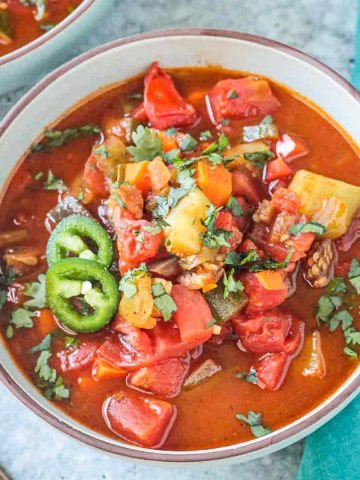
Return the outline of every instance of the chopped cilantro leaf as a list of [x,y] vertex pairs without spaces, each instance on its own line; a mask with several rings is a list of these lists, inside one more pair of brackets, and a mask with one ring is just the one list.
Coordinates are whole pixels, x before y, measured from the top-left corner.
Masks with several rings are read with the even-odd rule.
[[30,328],[33,326],[33,322],[32,317],[34,317],[35,313],[20,307],[20,308],[13,310],[10,315],[10,323],[18,329],[21,328]]
[[165,322],[166,321],[170,320],[173,314],[177,309],[176,304],[171,296],[166,291],[162,283],[158,282],[152,286],[152,292],[154,299],[154,305],[159,309],[162,314]]
[[120,206],[122,208],[126,210],[127,210],[127,206],[126,204],[118,194],[113,190],[112,189],[111,195],[116,201]]
[[212,317],[206,325],[205,328],[210,328],[216,324],[217,323],[215,318]]
[[256,437],[260,437],[271,433],[272,431],[271,429],[262,425],[262,414],[251,411],[250,412],[249,410],[247,418],[245,415],[239,413],[234,416],[239,420],[243,421],[250,426],[251,431],[254,436]]
[[108,149],[105,144],[103,144],[95,149],[94,152],[95,154],[99,155],[104,158],[108,158],[110,154],[109,153]]
[[268,160],[274,158],[275,155],[269,150],[264,150],[266,151],[252,152],[244,153],[244,156],[245,160],[255,163],[257,167],[261,168],[266,164]]
[[232,91],[228,92],[227,97],[229,99],[234,99],[239,98],[239,96],[236,90],[230,90]]
[[59,178],[55,176],[51,170],[50,171],[49,169],[47,178],[44,184],[44,189],[47,190],[55,190],[61,192],[63,192],[67,190],[67,188],[62,179]]
[[277,261],[270,256],[252,265],[247,269],[252,272],[257,272],[265,270],[275,270],[282,269],[286,268],[290,261],[293,253],[292,247],[291,249],[290,247],[287,256],[284,261],[281,262]]
[[3,308],[6,302],[7,296],[7,294],[5,290],[1,290],[0,288],[0,311]]
[[319,224],[321,223],[310,221],[312,222],[301,223],[294,225],[289,229],[289,233],[294,236],[296,236],[301,233],[307,233],[309,232],[314,233],[318,235],[322,235],[326,232],[327,228],[323,225]]
[[351,262],[350,267],[348,274],[348,277],[351,284],[355,289],[358,295],[359,293],[360,295],[360,266],[359,261],[355,258],[353,258]]
[[57,374],[55,369],[51,368],[48,364],[49,359],[51,358],[52,354],[49,350],[42,350],[38,358],[34,369],[35,373],[37,373],[40,379],[51,382],[55,382]]
[[5,331],[6,338],[10,339],[12,338],[14,333],[14,329],[12,325],[8,325]]
[[31,148],[31,152],[48,151],[52,148],[56,148],[60,147],[81,136],[95,135],[101,133],[101,129],[99,126],[95,125],[88,124],[83,126],[62,130],[56,130],[50,129],[44,131],[44,140],[35,144]]
[[352,359],[356,359],[358,358],[358,354],[352,349],[351,348],[346,346],[343,351],[344,353]]
[[258,378],[257,373],[254,367],[249,368],[249,372],[240,372],[235,375],[236,378],[241,379],[248,383],[254,384],[258,384]]
[[40,171],[36,173],[33,178],[34,178],[35,181],[37,181],[41,179],[44,175],[45,174],[41,171]]
[[29,353],[32,354],[39,352],[41,352],[47,350],[51,350],[51,342],[52,336],[51,334],[47,334],[39,344],[33,347],[29,350]]
[[241,281],[237,280],[234,279],[234,274],[235,270],[236,269],[232,268],[229,273],[228,275],[224,271],[223,280],[224,287],[223,294],[223,299],[227,299],[230,293],[234,293],[241,292],[244,290],[244,286]]
[[270,125],[274,123],[274,120],[272,116],[271,115],[267,115],[261,120],[260,125]]
[[200,133],[199,140],[202,141],[206,141],[212,139],[213,136],[210,130],[208,130]]
[[176,128],[172,127],[164,131],[165,135],[169,137],[171,137],[175,136],[177,132]]
[[148,160],[152,160],[158,156],[163,156],[163,150],[161,141],[158,134],[152,132],[149,128],[139,125],[136,130],[132,134],[132,139],[135,145],[128,147],[128,151],[131,155],[134,162],[139,162]]
[[246,215],[243,209],[237,200],[234,196],[231,196],[226,204],[226,206],[231,212],[234,216],[239,217]]
[[159,196],[155,196],[155,201],[157,205],[153,213],[155,218],[166,217],[169,212],[171,208],[175,207],[179,200],[196,187],[196,183],[193,177],[194,170],[185,170],[178,172],[177,176],[178,188],[171,187],[169,193],[167,197]]
[[79,346],[80,342],[80,340],[75,337],[69,336],[65,336],[64,339],[64,344],[66,348],[76,347]]
[[46,290],[45,283],[46,277],[43,273],[38,276],[38,281],[32,282],[26,284],[24,292],[26,296],[32,297],[32,300],[28,300],[24,302],[24,306],[31,308],[43,308],[47,306],[46,295]]
[[121,279],[119,283],[119,290],[122,291],[127,298],[132,298],[137,292],[136,280],[148,274],[148,270],[146,264],[142,263],[140,266],[127,272]]
[[180,149],[183,151],[190,151],[194,150],[198,143],[190,134],[186,134],[179,144]]
[[162,230],[161,226],[159,224],[157,225],[144,225],[142,228],[142,230],[149,232],[150,234],[154,236],[159,234]]
[[216,218],[218,213],[222,207],[216,208],[213,206],[208,206],[206,213],[206,218],[202,221],[203,225],[207,228],[205,233],[200,234],[200,238],[202,239],[203,245],[209,247],[225,246],[227,247],[231,245],[227,241],[233,234],[233,232],[217,228],[215,225]]
[[234,251],[229,252],[225,259],[225,264],[228,265],[233,266],[238,268],[249,263],[251,263],[260,260],[260,258],[256,251],[253,249],[249,249],[248,251],[244,252],[238,253]]

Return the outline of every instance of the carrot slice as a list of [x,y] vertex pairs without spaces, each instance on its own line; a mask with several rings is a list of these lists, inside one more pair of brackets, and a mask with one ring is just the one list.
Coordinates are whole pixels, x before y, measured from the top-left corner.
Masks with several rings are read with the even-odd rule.
[[144,193],[147,193],[150,189],[151,184],[150,183],[150,179],[148,171],[148,167],[150,163],[149,161],[142,161],[144,162],[132,163],[126,164],[125,175],[125,181],[129,182],[129,184],[135,186]]
[[208,163],[204,161],[199,161],[197,165],[197,170],[195,176],[198,185],[211,202],[217,207],[225,205],[231,196],[232,190],[232,180],[231,173],[222,165],[212,166]]
[[38,331],[44,337],[53,331],[58,328],[58,326],[55,320],[55,318],[51,310],[47,308],[40,310],[40,313],[36,323]]
[[151,185],[151,189],[153,193],[160,193],[163,188],[167,186],[170,179],[171,175],[170,171],[160,156],[158,156],[149,164],[148,169],[150,175]]
[[97,357],[93,365],[92,372],[92,378],[95,380],[105,380],[110,379],[121,378],[128,374],[126,370],[122,368],[116,367],[102,359],[98,358]]

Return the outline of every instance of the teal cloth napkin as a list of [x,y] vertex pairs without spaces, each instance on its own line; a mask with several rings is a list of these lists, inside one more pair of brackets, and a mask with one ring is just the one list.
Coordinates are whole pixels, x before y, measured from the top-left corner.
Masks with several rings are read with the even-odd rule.
[[[306,442],[303,456],[297,476],[297,480],[360,480],[360,396],[358,396],[346,409],[324,426],[308,437]],[[352,83],[360,91],[360,13],[358,19],[358,25],[356,41],[356,48],[355,63],[352,78]],[[360,1],[359,3],[359,13],[360,11]]]

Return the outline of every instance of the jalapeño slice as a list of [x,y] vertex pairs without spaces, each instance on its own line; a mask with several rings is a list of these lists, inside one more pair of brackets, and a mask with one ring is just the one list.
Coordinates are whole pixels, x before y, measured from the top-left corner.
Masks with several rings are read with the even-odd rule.
[[111,264],[113,257],[113,249],[112,242],[109,236],[102,226],[95,220],[89,217],[82,215],[71,215],[61,221],[53,231],[48,242],[46,252],[48,264],[51,266],[61,260],[76,257],[95,261],[106,267]]
[[115,313],[118,306],[119,298],[118,285],[114,278],[103,266],[96,262],[78,258],[69,258],[57,262],[49,268],[46,278],[46,292],[48,303],[54,314],[63,325],[76,332],[82,333],[98,331],[110,321]]

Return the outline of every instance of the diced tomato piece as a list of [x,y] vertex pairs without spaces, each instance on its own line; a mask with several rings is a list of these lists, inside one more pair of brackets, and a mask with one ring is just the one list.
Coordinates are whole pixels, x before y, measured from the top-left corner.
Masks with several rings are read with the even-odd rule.
[[275,145],[275,152],[277,156],[282,158],[288,163],[292,161],[297,158],[302,157],[308,154],[309,150],[304,141],[300,137],[293,135],[283,134],[277,141]]
[[242,234],[237,227],[234,216],[230,212],[224,211],[220,211],[217,215],[215,222],[215,227],[227,231],[232,232],[232,236],[227,239],[227,241],[230,245],[230,248],[234,250],[238,247],[241,242],[242,238]]
[[303,346],[304,340],[304,332],[305,326],[304,322],[294,317],[293,316],[291,327],[288,335],[285,342],[283,351],[289,355],[293,357],[297,355]]
[[164,129],[171,127],[187,126],[192,124],[197,120],[197,115],[194,107],[183,98],[177,90],[170,75],[161,70],[157,62],[153,62],[144,80],[144,105],[147,116],[153,128]]
[[117,245],[119,253],[119,266],[121,274],[125,273],[129,270],[138,267],[141,263],[154,257],[155,257],[163,241],[164,236],[163,231],[154,235],[151,231],[149,231],[141,228],[145,226],[150,227],[155,225],[145,220],[138,220],[134,221],[125,219],[121,219],[119,222],[115,223],[115,229],[117,236]]
[[146,112],[144,102],[142,102],[130,112],[130,117],[134,118],[138,120],[143,123],[147,122],[148,121],[148,117]]
[[275,353],[273,354],[268,354],[262,357],[255,363],[254,367],[257,374],[259,385],[260,386],[269,390],[276,390],[280,388],[284,381],[288,368],[290,364],[291,360],[287,354],[283,353]]
[[304,257],[306,253],[311,247],[315,238],[315,234],[311,232],[304,232],[306,233],[301,233],[294,237],[291,242],[293,250],[293,254],[291,258],[291,262],[295,262]]
[[139,328],[134,326],[125,320],[118,314],[117,314],[114,320],[110,325],[112,330],[121,334],[126,337],[125,343],[134,349],[148,354],[152,353],[152,345],[151,340],[147,333]]
[[120,340],[106,340],[99,348],[97,354],[99,357],[117,368],[125,369],[129,371],[133,371],[146,366],[152,365],[155,361],[154,355],[146,351],[135,350],[127,341],[127,337],[120,337]]
[[265,254],[264,253],[252,240],[246,238],[239,248],[239,251],[242,252],[247,252],[251,250],[254,250],[258,255],[261,259],[265,258]]
[[295,192],[283,187],[278,187],[273,194],[271,202],[274,207],[279,211],[284,211],[289,213],[294,214],[298,213],[300,205],[300,200]]
[[253,353],[272,353],[284,351],[284,345],[291,328],[293,319],[292,315],[277,310],[273,310],[265,313],[250,317],[243,315],[236,316],[232,321],[233,326],[241,341],[245,349]]
[[336,240],[336,245],[339,250],[345,252],[349,251],[354,244],[360,237],[360,206],[356,212],[346,233]]
[[266,115],[278,109],[281,105],[273,94],[267,81],[248,77],[244,78],[221,80],[214,86],[209,95],[212,110],[215,122],[218,123],[225,119],[231,118],[238,119],[261,115]]
[[173,322],[161,322],[157,322],[156,327],[149,332],[153,340],[155,356],[158,361],[174,357],[181,357],[181,356],[197,347],[198,345],[204,342],[201,340],[196,340],[184,341],[180,338],[180,334],[179,330]]
[[265,183],[269,183],[280,178],[292,176],[294,172],[286,163],[282,158],[278,158],[268,162],[266,166]]
[[96,356],[96,352],[98,348],[98,344],[91,342],[86,342],[77,347],[72,349],[60,351],[57,356],[60,360],[60,367],[62,372],[66,372],[74,370],[79,370],[88,366],[94,362]]
[[251,205],[255,205],[259,203],[263,196],[262,194],[261,187],[254,178],[246,173],[238,171],[232,171],[232,188],[234,196],[245,196],[248,201]]
[[175,397],[180,393],[181,387],[189,369],[189,355],[185,358],[172,358],[147,368],[142,368],[132,374],[129,379],[129,384],[142,390],[149,391],[161,397],[166,397],[170,398]]
[[143,211],[144,203],[142,195],[139,189],[132,185],[121,185],[120,187],[112,190],[112,194],[109,198],[107,203],[110,211],[110,217],[112,214],[114,226],[121,220],[125,218],[130,219],[135,219],[140,220],[143,216]]
[[246,196],[238,196],[234,197],[237,201],[242,209],[244,213],[244,215],[235,217],[235,220],[237,228],[242,232],[245,230],[247,225],[249,221],[249,217],[248,213],[251,208],[245,197]]
[[115,433],[126,440],[149,448],[159,448],[165,440],[172,426],[176,416],[176,408],[168,402],[157,400],[126,391],[121,391],[106,400],[103,407],[103,413],[106,421],[110,429]]
[[84,172],[84,180],[87,188],[100,197],[104,198],[109,195],[109,190],[104,172],[99,168],[97,164],[97,160],[95,155],[91,155],[88,159],[85,165]]
[[207,327],[208,324],[212,318],[211,311],[205,299],[198,290],[191,290],[184,286],[179,284],[175,284],[171,292],[171,296],[176,304],[177,309],[173,316],[174,319],[179,329],[181,340],[185,342],[194,341],[198,341],[200,344],[206,341],[212,336],[212,329]]
[[[276,280],[276,284],[273,289],[267,288],[264,286],[264,282],[261,282],[259,274],[251,272],[247,272],[239,276],[244,285],[244,290],[249,300],[246,309],[247,314],[265,311],[276,307],[285,301],[288,293],[287,285],[283,282],[279,282],[278,276],[282,272],[270,272],[267,274],[268,278],[267,286],[272,283],[272,276]],[[265,272],[258,272],[263,275]],[[282,288],[278,287],[282,286]]]
[[335,272],[336,276],[340,276],[344,277],[348,274],[350,267],[350,261],[344,261],[335,265]]

